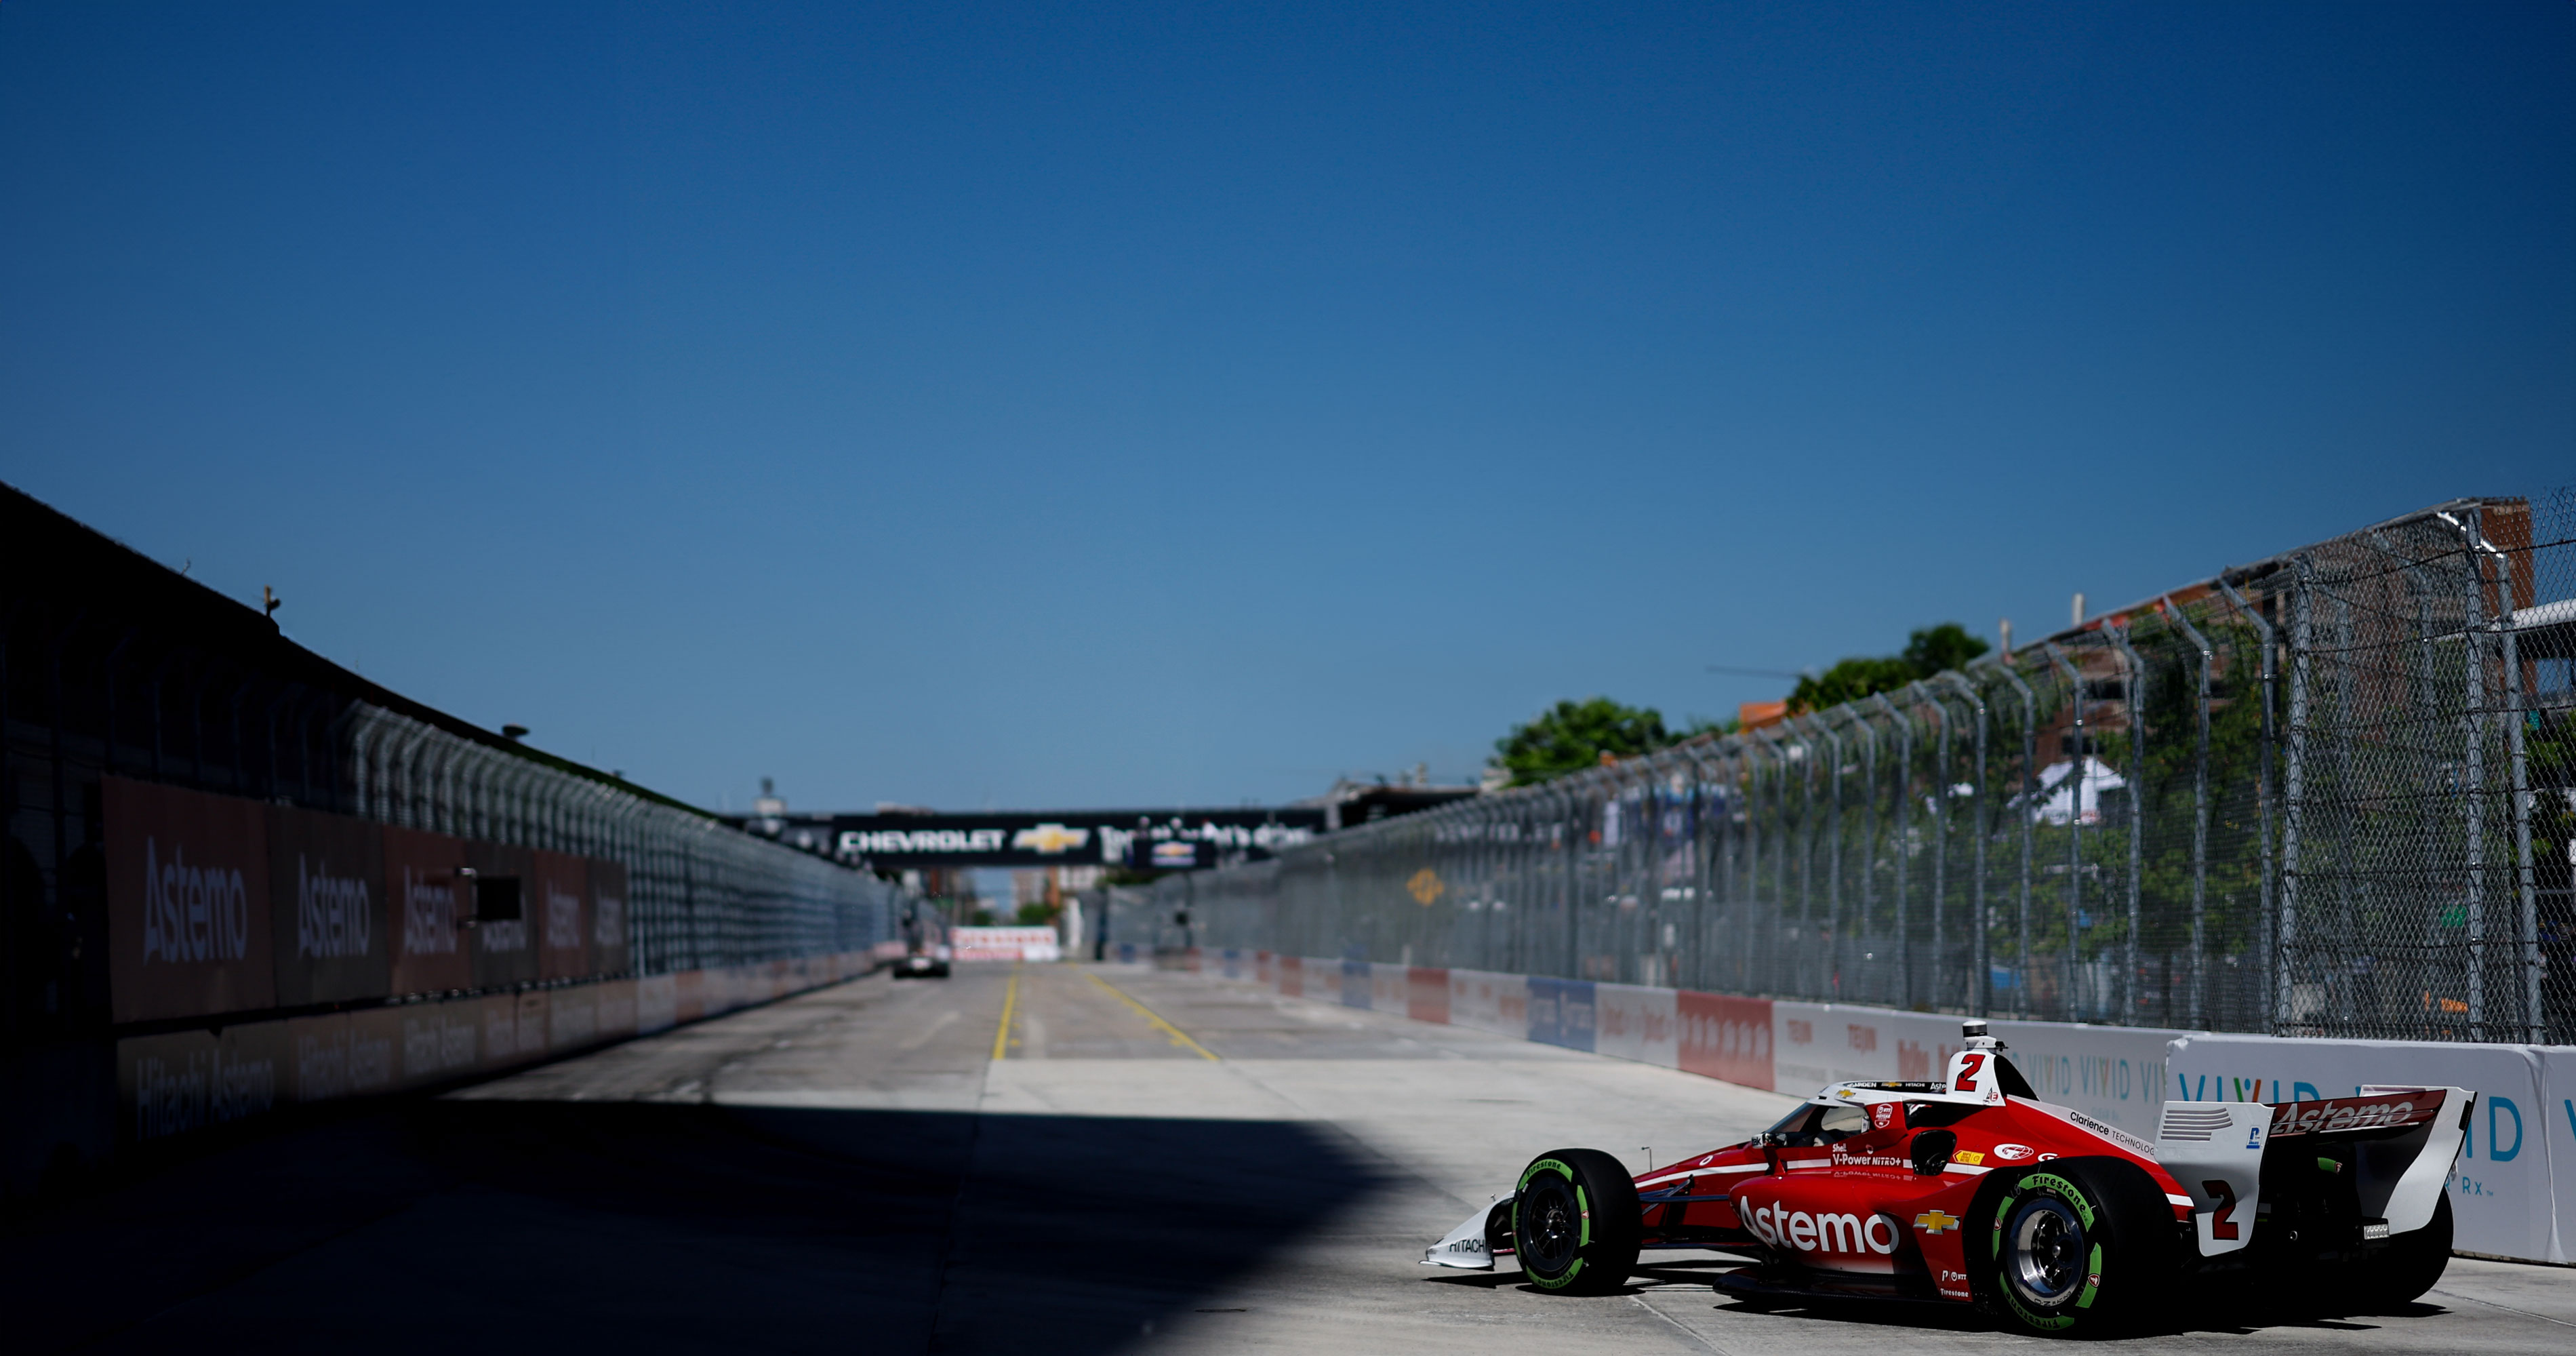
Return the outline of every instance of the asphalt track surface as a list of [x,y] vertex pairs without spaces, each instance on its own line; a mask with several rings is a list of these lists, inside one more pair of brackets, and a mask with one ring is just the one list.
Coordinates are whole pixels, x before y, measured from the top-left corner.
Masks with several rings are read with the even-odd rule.
[[[1545,1149],[1589,1144],[1637,1163],[1732,1141],[1774,1119],[1790,1100],[1651,1067],[1136,967],[965,966],[948,982],[869,978],[468,1088],[312,1121],[164,1166],[114,1191],[11,1220],[0,1231],[8,1349],[452,1352],[459,1350],[1095,1352],[1169,1350],[1360,1353],[1446,1351],[1834,1353],[2033,1351],[2050,1347],[1959,1313],[1749,1309],[1709,1289],[1714,1257],[1651,1267],[1625,1295],[1577,1299],[1535,1293],[1508,1264],[1488,1275],[1420,1267],[1421,1250]],[[2576,1348],[2576,1271],[2459,1259],[2427,1300],[2394,1315],[2294,1317],[2181,1301],[2166,1332],[2116,1343],[2120,1348],[2225,1352],[2409,1351],[2563,1353]]]

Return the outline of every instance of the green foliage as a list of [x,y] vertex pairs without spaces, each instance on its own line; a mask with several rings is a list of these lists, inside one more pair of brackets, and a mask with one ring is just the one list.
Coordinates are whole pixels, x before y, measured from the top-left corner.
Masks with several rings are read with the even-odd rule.
[[1019,925],[1028,926],[1048,925],[1054,923],[1060,911],[1042,902],[1030,902],[1018,907],[1015,920]]
[[1529,785],[1598,764],[1604,752],[1623,758],[1651,752],[1677,742],[1664,725],[1660,712],[1652,708],[1631,708],[1597,695],[1579,703],[1566,699],[1496,742],[1495,764],[1511,773],[1511,785]]
[[1903,688],[1910,683],[1965,664],[1987,652],[1989,645],[1953,621],[1913,631],[1900,655],[1844,658],[1821,675],[1802,677],[1787,699],[1792,712],[1811,712]]
[[1986,653],[1991,648],[1986,641],[1971,634],[1956,622],[1946,622],[1913,631],[1900,657],[1920,677],[1929,677],[1940,672],[1961,667]]
[[1900,657],[1849,657],[1838,662],[1821,675],[1802,676],[1787,699],[1792,712],[1807,713],[1862,699],[1876,693],[1897,690],[1922,676]]

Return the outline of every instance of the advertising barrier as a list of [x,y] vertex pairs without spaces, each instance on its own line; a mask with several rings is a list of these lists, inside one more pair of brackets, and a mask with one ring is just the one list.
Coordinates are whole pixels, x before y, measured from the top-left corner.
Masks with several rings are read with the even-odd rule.
[[436,993],[472,987],[473,974],[465,924],[473,917],[473,899],[464,871],[467,866],[463,841],[444,835],[388,826],[382,828],[382,861],[389,907],[387,929],[391,960],[391,993]]
[[1028,927],[960,927],[952,929],[950,936],[952,958],[958,961],[1002,960],[1053,961],[1061,957],[1060,940],[1054,928],[1045,926]]
[[383,867],[383,835],[379,826],[351,817],[271,805],[265,812],[276,1003],[288,1007],[382,996],[393,992]]
[[102,778],[113,1019],[122,1022],[266,1009],[276,1004],[265,806],[255,802],[109,776]]
[[[2511,1045],[2320,1039],[2200,1033],[2171,1042],[2169,1095],[2196,1100],[2302,1101],[2354,1095],[2366,1085],[2442,1085],[2463,1087],[2476,1094],[2465,1141],[2448,1189],[2459,1251],[2567,1264],[2571,1234],[2565,1197],[2576,1191],[2576,1078],[2576,1048]],[[2553,1133],[2558,1119],[2570,1120],[2565,1134]]]

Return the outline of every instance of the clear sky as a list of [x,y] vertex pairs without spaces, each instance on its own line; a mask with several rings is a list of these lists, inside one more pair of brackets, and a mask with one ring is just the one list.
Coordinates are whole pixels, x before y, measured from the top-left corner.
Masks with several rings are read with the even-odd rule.
[[2442,498],[2576,482],[2576,4],[1270,6],[70,4],[0,5],[0,477],[243,600],[275,585],[296,639],[416,698],[702,803],[743,806],[764,773],[799,807],[1226,803],[1313,795],[1340,773],[1472,774],[1498,734],[1557,698],[1601,693],[1684,717],[1779,695],[1784,683],[1707,674],[1709,663],[1790,669],[1897,647],[1914,625],[2058,627],[2074,590],[2117,603]]

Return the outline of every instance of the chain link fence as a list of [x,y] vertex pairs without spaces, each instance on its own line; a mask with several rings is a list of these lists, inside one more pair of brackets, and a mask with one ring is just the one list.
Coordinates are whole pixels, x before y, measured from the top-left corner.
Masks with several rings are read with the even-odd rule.
[[650,974],[859,950],[898,935],[896,890],[869,875],[752,837],[718,819],[473,740],[377,706],[359,703],[347,723],[348,810],[378,822],[520,847],[548,849],[621,862],[628,868],[630,973]]
[[1862,701],[1328,837],[1265,862],[1157,882],[1150,917],[1125,921],[1125,940],[1500,971],[1983,1015],[2290,1034],[2457,1040],[2576,1040],[2570,876],[2576,785],[2570,670],[2576,645],[2576,495],[2456,501],[2198,582],[2019,649]]
[[867,873],[751,836],[679,802],[481,729],[369,682],[291,643],[262,612],[236,604],[9,488],[0,485],[0,1075],[23,1053],[97,1039],[112,1028],[105,782],[119,779],[449,835],[467,842],[564,853],[621,865],[626,912],[611,951],[588,962],[596,975],[651,975],[861,951],[899,936],[900,890]]

